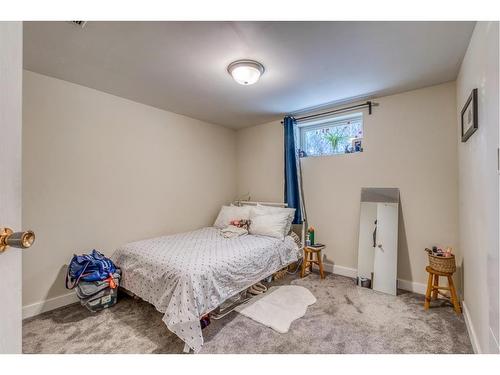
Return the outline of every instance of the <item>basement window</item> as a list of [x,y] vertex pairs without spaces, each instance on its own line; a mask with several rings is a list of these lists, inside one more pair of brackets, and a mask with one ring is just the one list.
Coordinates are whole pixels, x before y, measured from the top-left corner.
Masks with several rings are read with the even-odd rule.
[[362,113],[357,113],[352,115],[331,117],[304,123],[299,125],[299,145],[301,157],[312,156],[334,155],[341,154],[359,152],[363,152],[363,117]]

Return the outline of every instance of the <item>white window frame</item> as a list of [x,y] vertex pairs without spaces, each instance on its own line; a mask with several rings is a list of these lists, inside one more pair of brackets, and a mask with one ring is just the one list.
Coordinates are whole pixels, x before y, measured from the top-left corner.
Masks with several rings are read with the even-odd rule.
[[[299,134],[299,150],[303,150],[302,147],[305,142],[305,131],[312,131],[328,127],[336,126],[341,126],[347,121],[354,119],[361,119],[361,126],[363,130],[363,140],[364,138],[364,123],[363,112],[354,113],[345,115],[330,116],[319,119],[308,121],[302,122],[297,125]],[[314,157],[329,156],[344,155],[344,153],[329,153],[331,154],[313,155],[308,155],[305,157]],[[338,125],[333,124],[338,123]]]

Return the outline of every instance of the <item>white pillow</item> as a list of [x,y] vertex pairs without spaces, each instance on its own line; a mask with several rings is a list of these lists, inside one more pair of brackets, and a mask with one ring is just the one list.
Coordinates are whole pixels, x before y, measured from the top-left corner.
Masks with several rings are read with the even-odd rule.
[[259,214],[252,210],[250,218],[251,222],[250,221],[249,233],[255,235],[259,235],[268,236],[281,239],[283,240],[286,235],[288,234],[287,229],[289,221],[289,212],[281,212],[270,214]]
[[214,224],[214,227],[221,229],[229,225],[232,220],[244,219],[249,220],[251,207],[247,206],[241,206],[243,207],[235,206],[222,206],[220,211]]
[[252,212],[259,215],[266,214],[287,213],[288,215],[288,221],[285,235],[286,235],[290,232],[295,214],[296,209],[294,208],[287,208],[279,207],[265,206],[258,204],[257,206],[252,209]]

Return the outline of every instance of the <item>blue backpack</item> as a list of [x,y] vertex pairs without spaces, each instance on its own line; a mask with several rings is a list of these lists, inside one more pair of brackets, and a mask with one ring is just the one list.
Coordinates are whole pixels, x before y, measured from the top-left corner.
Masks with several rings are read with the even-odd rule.
[[101,281],[107,279],[115,273],[116,267],[113,262],[98,251],[94,249],[90,255],[74,255],[69,265],[66,277],[66,289],[73,289],[79,282],[81,280],[89,282],[96,281]]

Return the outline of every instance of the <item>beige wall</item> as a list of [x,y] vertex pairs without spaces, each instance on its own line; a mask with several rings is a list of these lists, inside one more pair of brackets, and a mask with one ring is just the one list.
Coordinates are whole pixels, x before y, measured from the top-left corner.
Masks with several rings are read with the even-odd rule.
[[[457,182],[457,142],[455,86],[454,82],[376,99],[380,106],[374,108],[373,116],[364,115],[364,153],[304,158],[303,165],[305,200],[309,222],[317,229],[317,240],[327,245],[326,254],[327,260],[338,266],[356,268],[361,187],[399,187],[401,192],[401,225],[399,239],[399,278],[420,283],[426,283],[425,268],[427,261],[423,248],[435,244],[457,246],[458,240],[457,203],[458,199]],[[283,200],[283,134],[281,125],[278,121],[237,131],[238,169],[238,195],[249,193],[253,200]]]
[[284,165],[283,130],[279,121],[272,123],[250,127],[237,131],[236,143],[237,153],[237,186],[238,196],[242,196],[249,192],[251,200],[256,199],[260,201],[282,202],[284,198],[284,178],[283,173]]
[[478,88],[478,129],[464,144],[457,138],[459,161],[459,215],[460,245],[463,255],[464,281],[464,299],[467,316],[470,320],[471,338],[478,352],[498,353],[499,321],[499,223],[498,215],[499,203],[499,191],[497,167],[497,150],[499,139],[499,30],[498,22],[477,22],[474,32],[457,79],[457,129],[460,129],[460,111],[474,88]]
[[118,246],[129,241],[198,228],[212,223],[221,205],[235,198],[235,131],[157,109],[74,84],[26,71],[24,75],[23,124],[23,226],[34,230],[37,235],[35,247],[23,253],[23,304],[28,305],[68,293],[64,287],[63,279],[65,268],[73,253],[83,253],[95,248],[109,254]]

